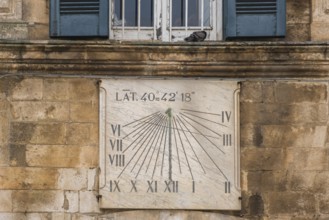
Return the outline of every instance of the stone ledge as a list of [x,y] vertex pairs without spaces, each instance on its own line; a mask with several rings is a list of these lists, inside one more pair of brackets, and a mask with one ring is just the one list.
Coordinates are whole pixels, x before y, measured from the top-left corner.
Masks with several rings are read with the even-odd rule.
[[317,43],[251,42],[206,42],[193,44],[187,43],[129,42],[93,41],[82,41],[52,40],[50,41],[0,41],[0,70],[2,74],[10,73],[35,73],[68,75],[90,75],[99,77],[106,76],[191,76],[196,77],[200,76],[238,78],[258,77],[267,78],[320,78],[327,78],[329,74],[329,44],[325,42]]

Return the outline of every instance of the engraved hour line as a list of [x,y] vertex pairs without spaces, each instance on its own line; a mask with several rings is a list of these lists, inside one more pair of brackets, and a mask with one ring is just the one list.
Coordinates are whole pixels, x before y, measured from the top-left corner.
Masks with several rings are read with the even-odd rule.
[[[191,168],[190,164],[189,163],[187,155],[185,149],[180,133],[179,131],[178,133],[178,129],[177,131],[181,144],[185,157],[186,160],[188,165],[192,180],[194,180],[193,174]],[[173,117],[173,122],[174,120],[175,127],[177,127],[177,125],[175,117]]]
[[[154,137],[151,144],[150,145],[146,155],[145,156],[143,161],[141,165],[135,178],[137,178],[143,166],[150,151],[152,147],[155,140],[156,140],[157,136],[160,131],[160,129],[157,129],[155,133],[154,132],[152,138],[154,135]],[[145,148],[148,146],[151,140],[151,138],[148,143]],[[165,119],[161,120],[161,124],[162,124],[164,120]],[[159,124],[158,125],[159,127]]]
[[196,123],[210,131],[221,137],[222,135],[216,132],[209,128],[197,121],[187,116],[183,113],[180,113],[190,120]]
[[[160,115],[158,115],[154,118],[156,119],[151,121],[153,121],[153,123],[149,123],[148,126],[142,129],[139,129],[141,130],[132,136],[132,138],[133,138],[141,136],[140,132],[142,132],[144,129],[144,132],[142,134],[147,130],[151,129],[158,121],[159,119],[163,118],[163,116],[159,114]],[[145,125],[147,125],[147,124],[145,121]]]
[[[149,125],[145,128],[141,129],[140,133],[141,131],[142,133],[135,139],[134,140],[123,152],[124,153],[139,139],[140,139],[132,150],[134,150],[143,139],[145,137],[144,133],[147,132],[147,134],[150,130],[153,125],[154,127],[154,124],[151,124]],[[160,117],[164,117],[162,116],[160,116],[153,119],[156,122],[162,118]]]
[[[138,152],[141,148],[142,147],[138,148],[138,149],[133,156],[128,162],[126,166],[125,166],[121,172],[118,177],[119,178],[128,166],[130,163],[134,158],[137,154]],[[143,140],[146,135],[144,135],[144,137],[140,140]],[[161,116],[160,119],[158,120],[161,120]],[[138,145],[137,143],[136,147]]]
[[159,113],[159,111],[156,112],[152,114],[139,119],[131,122],[127,124],[123,125],[123,127],[125,127],[132,124],[145,119],[149,117],[153,117],[155,115]]
[[[136,125],[134,127],[135,129],[131,132],[122,138],[124,139],[131,135],[133,133],[139,130],[142,130],[142,127],[144,127],[148,126],[150,121],[154,121],[160,114],[159,113],[155,115],[154,115],[147,120],[145,121],[140,122]],[[139,127],[135,128],[136,126],[140,125]]]
[[212,113],[208,112],[197,111],[195,110],[186,109],[182,109],[180,110],[194,112],[199,113],[212,115],[221,116],[221,114]]
[[188,112],[184,112],[184,113],[194,117],[199,118],[206,121],[219,125],[225,127],[229,127],[225,125],[211,120],[205,118],[192,114]]
[[[213,159],[205,149],[195,136],[191,133],[190,133],[191,135],[203,150],[207,155],[209,158],[217,168],[220,172],[225,178],[227,181],[228,179],[221,169],[219,167],[215,162]],[[186,128],[188,130],[189,130],[183,121],[177,116],[177,117],[182,123]]]
[[[204,135],[206,136],[217,139],[218,139],[220,138],[210,135]],[[145,124],[153,124],[155,123],[145,121]],[[178,129],[180,128],[175,128],[176,130],[185,131],[186,133],[186,130]],[[201,135],[202,134],[195,132],[191,132],[193,133]],[[164,127],[163,125],[162,127]]]
[[[187,136],[185,132],[183,130],[183,133],[186,139],[190,146],[190,147],[192,150],[194,154],[197,159],[197,160],[201,167],[204,173],[206,173],[203,166],[198,157],[194,149]],[[183,129],[180,122],[181,121],[179,117],[177,115],[177,124],[181,127],[179,128]]]
[[155,143],[152,154],[149,160],[146,171],[145,170],[145,174],[146,174],[148,170],[154,154],[156,149],[158,145],[158,143],[161,137],[161,130],[162,130],[166,129],[162,126],[164,125],[166,121],[164,119],[159,127],[157,137],[156,143]]
[[[164,162],[165,151],[166,147],[167,137],[168,127],[166,127],[165,131],[165,135],[164,144],[162,155],[163,153],[162,158],[161,172],[161,176],[163,176],[163,172]],[[166,124],[168,124],[167,122]]]
[[166,131],[167,126],[166,128],[166,126],[168,122],[166,120],[165,124],[165,128],[164,126],[163,131],[161,139],[159,146],[159,147],[156,159],[154,166],[153,172],[152,175],[152,180],[153,178],[156,170],[157,164],[157,163],[159,156],[161,148],[162,143],[164,136],[164,135]]
[[220,151],[224,154],[226,153],[222,150],[214,143],[205,135],[201,132],[194,126],[189,122],[186,120],[184,116],[182,116],[182,119],[188,124],[196,130],[201,133],[201,135],[205,138],[214,146]]
[[169,126],[168,124],[169,129],[168,138],[169,138],[168,140],[169,160],[169,179],[171,182],[172,178],[172,110],[171,108],[167,108],[169,109],[165,112],[168,116],[168,122]]
[[[141,149],[143,147],[145,142],[148,140],[148,141],[139,157],[136,161],[134,166],[133,167],[130,172],[132,172],[140,160],[145,151],[150,143],[152,139],[152,137],[154,141],[154,138],[155,132],[153,132],[161,122],[161,121],[165,119],[161,118],[158,122],[152,129],[150,133],[144,141],[140,146]],[[136,179],[139,174],[140,170],[140,168],[136,176]],[[143,165],[145,160],[144,158],[143,164],[139,167],[141,168]]]
[[[162,115],[161,113],[157,112],[158,114],[156,115],[152,114],[152,117],[145,121],[141,122],[140,122],[136,125],[132,127],[135,127],[141,124],[141,126],[139,126],[139,127],[135,129],[124,137],[122,138],[124,139],[131,135],[133,133],[140,129],[142,127],[144,127],[148,125],[149,124],[155,124],[152,122],[157,116]],[[218,140],[218,137],[216,137],[209,135],[204,135],[212,138],[217,138]],[[201,134],[196,132],[192,132],[196,134],[198,134],[202,135]],[[182,129],[176,128],[177,130],[181,130]],[[138,120],[137,120],[135,121],[140,121]],[[149,117],[148,115],[147,117]]]
[[180,173],[181,174],[182,174],[182,170],[181,167],[179,154],[177,140],[175,129],[176,125],[175,127],[175,124],[173,124],[173,129],[175,144],[177,154],[178,162]]

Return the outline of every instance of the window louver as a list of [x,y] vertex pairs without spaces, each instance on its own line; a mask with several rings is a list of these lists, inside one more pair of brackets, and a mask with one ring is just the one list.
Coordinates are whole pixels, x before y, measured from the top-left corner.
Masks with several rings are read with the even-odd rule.
[[225,39],[231,38],[248,37],[281,37],[285,36],[286,20],[286,0],[223,0],[224,20],[224,31],[223,29]]
[[236,13],[239,14],[275,14],[277,11],[277,1],[275,0],[237,0],[236,3]]
[[78,0],[80,1],[72,0],[61,0],[60,3],[60,13],[63,14],[98,14],[99,12],[100,3],[99,0]]
[[109,34],[109,0],[50,0],[50,35],[53,37],[107,37]]

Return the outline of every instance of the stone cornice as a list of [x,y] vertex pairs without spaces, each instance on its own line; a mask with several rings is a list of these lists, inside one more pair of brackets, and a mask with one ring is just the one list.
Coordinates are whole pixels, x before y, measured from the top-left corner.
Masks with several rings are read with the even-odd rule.
[[23,73],[59,74],[70,75],[115,76],[191,76],[195,77],[204,76],[230,78],[251,78],[255,77],[276,78],[329,78],[329,54],[328,50],[329,44],[325,42],[315,43],[255,42],[214,42],[192,43],[142,43],[99,41],[0,41],[0,74]]

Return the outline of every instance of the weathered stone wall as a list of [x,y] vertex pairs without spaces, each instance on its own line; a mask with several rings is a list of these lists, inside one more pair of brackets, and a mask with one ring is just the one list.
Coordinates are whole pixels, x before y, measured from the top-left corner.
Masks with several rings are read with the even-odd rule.
[[259,81],[243,82],[241,92],[241,152],[242,180],[244,212],[250,215],[264,215],[272,219],[329,219],[328,210],[329,206],[328,199],[328,145],[327,134],[328,112],[328,81],[322,82],[302,81],[298,82],[297,81]]
[[[303,41],[328,40],[328,0],[287,0],[287,37],[282,39],[265,39],[269,41],[290,41],[294,43],[264,42],[254,43],[236,42],[193,44],[137,44],[113,43],[106,41],[4,41],[0,46],[0,219],[9,220],[41,220],[169,219],[233,219],[238,216],[250,219],[291,219],[295,220],[314,219],[329,219],[329,172],[328,105],[329,67],[328,43],[295,43]],[[97,201],[98,185],[98,80],[104,76],[166,76],[220,77],[241,81],[241,167],[242,211],[233,212],[163,211],[152,210],[132,211],[99,210]],[[49,0],[0,0],[0,38],[14,40],[49,40]]]
[[[98,87],[96,79],[21,77],[3,77],[0,82],[0,152],[0,219],[98,219],[130,219],[134,216],[142,219],[184,219],[217,219],[231,219],[215,212],[162,211],[144,211],[109,213],[99,210],[97,200],[98,172]],[[241,180],[243,210],[227,214],[249,218],[272,219],[329,219],[329,168],[327,131],[328,117],[328,82],[317,82],[305,80],[291,80],[281,81],[260,79],[254,81],[242,80],[241,89]]]

